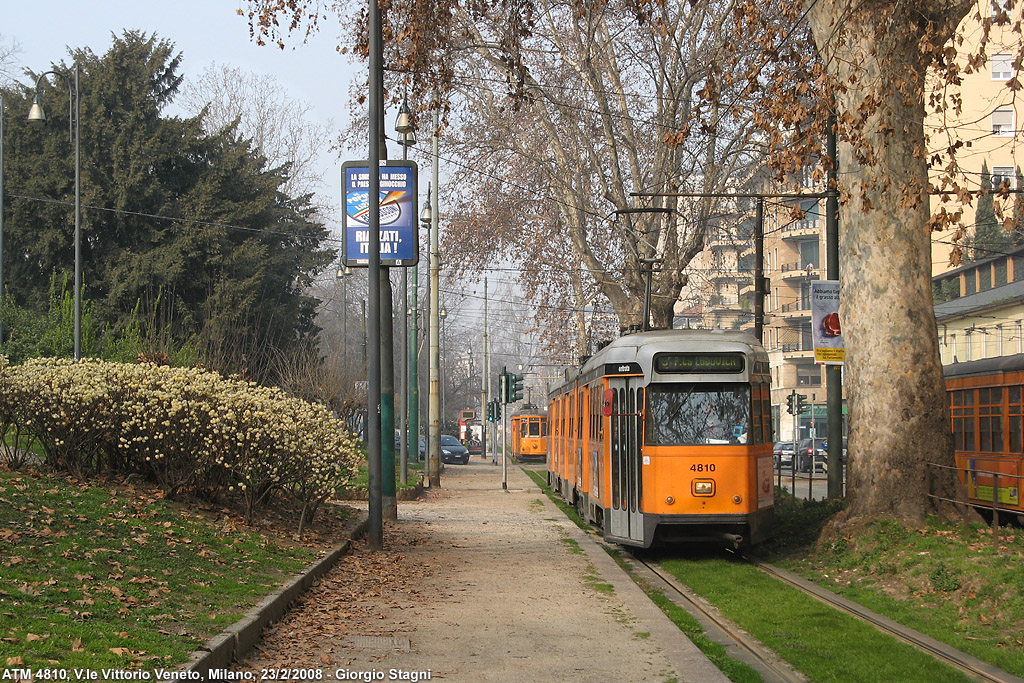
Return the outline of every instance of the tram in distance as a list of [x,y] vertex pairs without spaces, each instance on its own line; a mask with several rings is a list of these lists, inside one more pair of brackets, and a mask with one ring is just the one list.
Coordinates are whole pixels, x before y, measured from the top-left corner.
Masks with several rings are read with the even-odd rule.
[[510,417],[510,428],[513,459],[518,462],[545,462],[548,450],[548,426],[547,415],[534,404],[526,404]]
[[997,501],[1002,520],[1007,514],[1015,516],[1018,524],[1024,524],[1024,508],[1021,501],[1020,492],[1024,470],[1024,353],[1008,356],[950,364],[943,367],[950,410],[956,464],[969,503],[990,521],[993,501]]
[[589,522],[601,528],[605,539],[625,545],[644,547],[690,542],[718,542],[735,547],[757,544],[771,533],[774,521],[773,452],[768,355],[758,341],[747,333],[711,330],[663,330],[631,334],[617,339],[585,361],[580,368],[566,372],[566,378],[549,392],[549,428],[548,483]]

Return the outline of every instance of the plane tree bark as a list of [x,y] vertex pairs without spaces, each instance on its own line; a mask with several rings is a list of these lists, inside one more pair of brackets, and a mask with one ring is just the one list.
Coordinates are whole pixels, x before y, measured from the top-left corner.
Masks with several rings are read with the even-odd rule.
[[[924,89],[930,67],[935,67],[956,27],[974,3],[961,0],[933,0],[909,6],[897,3],[821,0],[807,4],[807,18],[834,91],[840,132],[839,151],[841,176],[840,241],[841,314],[848,358],[844,371],[851,415],[848,484],[850,504],[837,530],[883,516],[918,525],[935,506],[929,502],[929,492],[956,499],[956,484],[950,470],[931,469],[930,464],[953,466],[953,452],[931,292],[931,227]],[[929,489],[929,476],[939,481],[937,488]]]

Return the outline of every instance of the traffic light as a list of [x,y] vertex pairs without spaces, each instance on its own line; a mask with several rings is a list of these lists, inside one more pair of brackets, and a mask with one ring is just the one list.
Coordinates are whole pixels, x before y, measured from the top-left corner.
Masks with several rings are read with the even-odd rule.
[[795,410],[794,401],[796,395],[793,391],[791,394],[787,395],[787,413],[794,414],[794,408]]
[[499,404],[497,399],[493,399],[488,402],[487,407],[487,414],[486,419],[490,422],[495,422],[498,420]]
[[807,396],[803,394],[796,394],[796,408],[797,414],[801,414],[806,413],[809,407],[806,400]]
[[508,403],[508,386],[509,374],[506,369],[506,367],[503,367],[499,376],[499,395],[502,402]]
[[491,404],[493,412],[493,421],[498,423],[501,419],[501,403],[498,398],[491,399]]
[[523,384],[524,376],[518,374],[510,373],[507,380],[508,386],[508,402],[511,403],[522,400],[524,395],[523,393],[524,389]]

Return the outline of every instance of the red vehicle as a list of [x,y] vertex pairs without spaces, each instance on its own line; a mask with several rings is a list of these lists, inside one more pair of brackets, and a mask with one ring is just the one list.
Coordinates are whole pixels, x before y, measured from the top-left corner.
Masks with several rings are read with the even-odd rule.
[[459,430],[458,438],[461,443],[465,445],[471,455],[479,455],[482,451],[482,428],[480,420],[478,419],[476,410],[472,409],[465,409],[460,411]]

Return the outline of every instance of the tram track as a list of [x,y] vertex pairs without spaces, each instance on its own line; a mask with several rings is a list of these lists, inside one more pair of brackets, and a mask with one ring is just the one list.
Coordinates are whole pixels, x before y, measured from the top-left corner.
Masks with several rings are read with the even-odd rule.
[[[639,576],[645,578],[651,585],[661,589],[667,598],[690,613],[704,628],[709,638],[725,646],[731,656],[755,669],[767,683],[785,683],[809,680],[804,675],[794,669],[753,637],[724,617],[715,607],[693,592],[655,562],[634,554],[631,558]],[[907,627],[795,575],[749,555],[741,555],[745,561],[787,585],[842,612],[858,618],[890,636],[907,643],[964,673],[973,680],[995,683],[1024,683],[1024,679],[1016,676],[915,630]]]
[[740,555],[748,562],[760,570],[796,589],[842,612],[855,617],[873,626],[878,630],[911,645],[977,680],[995,683],[1024,683],[1023,679],[917,631],[903,625],[789,572],[762,561],[750,555]]
[[653,588],[660,589],[666,598],[687,612],[697,620],[709,638],[723,646],[730,657],[749,666],[758,672],[766,683],[806,683],[808,679],[763,645],[752,636],[726,618],[712,605],[694,593],[655,563],[635,554],[630,554],[636,577],[644,579]]

